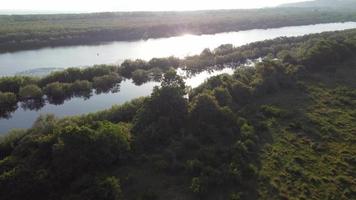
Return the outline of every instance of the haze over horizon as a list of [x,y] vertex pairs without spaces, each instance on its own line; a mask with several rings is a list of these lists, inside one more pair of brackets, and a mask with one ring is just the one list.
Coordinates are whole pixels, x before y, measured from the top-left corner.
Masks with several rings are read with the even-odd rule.
[[307,0],[252,0],[248,1],[242,0],[229,0],[211,1],[197,0],[193,1],[187,0],[174,1],[154,0],[149,1],[135,0],[122,0],[118,1],[114,0],[89,1],[81,0],[74,1],[70,0],[30,0],[32,1],[24,0],[3,0],[0,13],[7,14],[15,14],[60,13],[98,12],[129,11],[181,11],[204,10],[231,9],[245,9],[269,7],[277,6],[281,4],[306,1]]

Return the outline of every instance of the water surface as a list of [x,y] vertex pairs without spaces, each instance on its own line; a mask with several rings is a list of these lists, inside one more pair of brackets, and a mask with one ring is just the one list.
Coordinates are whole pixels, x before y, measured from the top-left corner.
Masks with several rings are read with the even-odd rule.
[[[37,111],[33,110],[26,110],[20,107],[12,114],[10,119],[0,119],[0,135],[5,133],[14,128],[29,128],[38,117],[42,114],[54,114],[59,117],[70,116],[94,112],[110,108],[112,105],[121,104],[133,99],[144,96],[149,96],[151,93],[154,87],[161,84],[157,82],[149,82],[139,86],[135,85],[131,80],[124,80],[120,85],[120,91],[116,93],[109,92],[97,95],[94,94],[91,98],[85,100],[84,98],[77,97],[66,101],[61,105],[46,104],[44,107]],[[185,79],[186,85],[194,88],[198,86],[202,83],[209,77],[224,73],[231,74],[235,71],[231,68],[224,68],[226,69],[209,72],[205,71],[190,78]],[[184,71],[178,70],[180,74],[184,75]]]
[[[104,44],[88,46],[79,46],[48,48],[36,50],[21,51],[13,53],[0,54],[0,76],[13,75],[19,72],[32,70],[37,73],[45,73],[50,69],[54,69],[70,67],[89,66],[96,64],[104,64],[119,63],[126,59],[133,59],[138,58],[147,60],[156,57],[163,57],[172,56],[182,57],[199,53],[205,48],[215,48],[223,44],[232,44],[235,46],[239,46],[253,42],[285,36],[299,36],[307,34],[356,28],[356,22],[348,22],[344,23],[334,23],[303,26],[297,26],[269,29],[259,29],[236,32],[223,33],[211,35],[186,35],[177,37],[143,40],[128,42],[113,42]],[[46,114],[51,113],[61,117],[88,113],[110,108],[113,104],[121,104],[138,97],[151,95],[150,94],[154,86],[159,85],[157,82],[149,82],[139,86],[134,85],[131,80],[126,80],[121,83],[120,92],[94,95],[89,99],[75,98],[66,101],[61,105],[46,105],[38,111],[34,111],[26,110],[20,107],[12,114],[12,118],[8,119],[0,119],[0,133],[4,133],[13,128],[26,128],[30,127],[40,114]],[[191,78],[185,80],[187,85],[192,87],[196,87],[211,76],[223,73],[232,73],[233,69],[227,68],[225,69],[212,72],[214,73],[203,72]]]
[[37,50],[31,50],[0,54],[0,76],[11,75],[21,72],[43,68],[60,68],[86,66],[90,66],[96,64],[118,64],[127,59],[134,59],[138,58],[147,60],[156,57],[165,57],[169,56],[184,57],[188,55],[193,55],[199,53],[205,48],[215,48],[223,44],[231,44],[239,46],[253,42],[285,36],[299,36],[307,34],[356,28],[356,22],[346,22],[344,23],[332,23],[300,26],[296,26],[268,29],[257,29],[244,31],[223,33],[208,35],[186,35],[175,37],[124,42],[112,42],[98,45],[45,48]]

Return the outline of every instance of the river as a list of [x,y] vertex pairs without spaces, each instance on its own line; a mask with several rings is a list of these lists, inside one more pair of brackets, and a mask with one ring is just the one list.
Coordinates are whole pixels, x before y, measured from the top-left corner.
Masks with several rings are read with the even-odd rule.
[[91,66],[97,64],[118,64],[127,59],[134,59],[138,58],[148,60],[154,57],[166,57],[170,56],[183,57],[200,53],[205,48],[215,48],[223,44],[232,44],[235,46],[241,46],[253,42],[266,40],[284,36],[288,37],[330,31],[342,30],[356,28],[356,22],[346,22],[344,23],[332,23],[300,26],[296,26],[268,29],[258,29],[235,32],[222,33],[210,35],[186,35],[175,37],[124,42],[113,42],[97,45],[77,46],[46,48],[35,50],[30,50],[0,54],[0,76],[12,75],[24,72],[41,72],[41,69],[58,68]]
[[[78,67],[91,66],[95,64],[110,64],[114,63],[118,64],[127,59],[133,59],[138,58],[148,60],[154,57],[163,57],[172,56],[183,57],[199,53],[205,48],[215,48],[222,44],[232,44],[235,46],[239,46],[253,42],[285,36],[288,37],[330,31],[343,30],[356,28],[356,22],[347,22],[343,23],[335,23],[300,26],[296,26],[268,29],[258,29],[236,32],[223,33],[211,35],[186,35],[175,37],[143,40],[128,42],[114,42],[97,45],[85,46],[78,46],[47,48],[0,54],[0,76],[12,75],[26,71],[30,73],[43,71],[48,73],[48,69],[54,69],[70,67]],[[0,119],[0,133],[5,133],[13,128],[26,128],[30,127],[40,114],[52,113],[60,117],[89,113],[109,108],[115,104],[120,104],[138,97],[145,96],[150,94],[154,86],[159,85],[157,82],[149,82],[139,86],[133,84],[131,80],[124,80],[120,85],[120,91],[116,93],[110,93],[94,95],[89,99],[75,98],[66,101],[61,105],[54,105],[48,104],[37,111],[24,109],[20,107],[12,114],[10,119]],[[233,69],[228,68],[221,70],[210,72],[203,72],[185,80],[186,84],[194,88],[205,81],[208,77],[224,73],[233,73]]]

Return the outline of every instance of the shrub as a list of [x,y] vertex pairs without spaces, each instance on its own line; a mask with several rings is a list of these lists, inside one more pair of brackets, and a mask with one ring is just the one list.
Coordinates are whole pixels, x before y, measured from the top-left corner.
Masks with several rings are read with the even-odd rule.
[[261,109],[261,111],[264,115],[266,117],[281,117],[285,116],[285,112],[281,109],[277,107],[270,105],[262,105],[260,109]]
[[98,77],[112,74],[113,73],[117,73],[117,66],[109,65],[95,65],[94,67],[90,67],[83,69],[82,74],[82,79],[80,80],[84,80],[93,81],[95,77]]
[[17,99],[15,94],[13,93],[8,92],[4,93],[0,92],[0,111],[5,110],[6,110],[13,107],[17,105]]
[[150,69],[149,74],[150,72],[150,76],[152,76],[153,80],[158,82],[161,81],[163,73],[163,71],[159,68],[155,67],[157,68],[154,68]]
[[214,52],[215,55],[225,55],[233,52],[234,49],[232,44],[224,44],[222,45],[218,46],[220,47],[215,48],[213,52]]
[[134,83],[138,85],[142,84],[150,80],[149,74],[146,70],[138,69],[139,70],[135,70],[132,74],[132,78]]
[[138,69],[147,69],[148,64],[147,63],[146,61],[137,59],[137,60],[134,61],[130,60],[125,60],[121,65],[119,69],[120,74],[124,77],[127,78],[131,78],[132,76],[132,72],[136,71]]
[[84,117],[86,122],[98,121],[102,121],[106,120],[114,123],[123,122],[131,122],[134,118],[137,113],[141,108],[146,98],[142,97],[141,98],[135,99],[122,105],[115,105],[111,108],[107,110],[102,111],[92,114],[88,114],[88,115]]
[[32,85],[34,84],[30,85],[29,85],[22,87],[21,88],[19,92],[19,96],[21,99],[22,100],[37,99],[41,99],[43,95],[41,88],[40,88],[36,85]]
[[0,92],[9,92],[17,94],[22,86],[30,84],[36,84],[37,80],[38,79],[31,77],[27,77],[15,76],[13,77],[6,77],[0,78]]
[[164,71],[165,71],[171,68],[177,68],[179,66],[180,62],[179,58],[171,57],[167,57],[169,58],[154,58],[150,60],[148,64],[149,64],[149,68],[153,68],[156,67]]
[[70,85],[70,90],[73,95],[78,96],[89,96],[91,94],[92,90],[92,83],[86,80],[83,80],[81,81],[78,80],[76,81]]
[[93,80],[93,86],[97,91],[98,92],[106,92],[114,88],[115,88],[116,85],[122,81],[122,78],[116,73],[111,73],[111,74],[98,77],[95,77]]
[[3,136],[0,136],[0,160],[4,159],[5,157],[10,155],[13,150],[26,133],[26,131],[21,129],[13,129],[15,130],[11,130],[10,132]]
[[52,99],[64,99],[66,95],[66,85],[62,83],[56,82],[48,84],[44,89],[44,92],[47,96],[48,97]]

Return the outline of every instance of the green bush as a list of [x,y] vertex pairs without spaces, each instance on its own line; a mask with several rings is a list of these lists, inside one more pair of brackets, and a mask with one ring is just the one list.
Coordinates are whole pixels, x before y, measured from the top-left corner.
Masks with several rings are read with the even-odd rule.
[[29,84],[35,84],[37,83],[37,79],[32,77],[27,77],[16,76],[12,77],[4,77],[0,78],[0,92],[9,92],[13,93],[18,94],[20,88]]
[[262,113],[263,113],[265,117],[283,117],[285,115],[285,111],[275,106],[271,105],[262,105],[260,108]]
[[140,85],[150,80],[149,74],[148,71],[140,69],[133,71],[132,74],[132,78],[134,83],[138,85]]
[[153,80],[158,82],[161,81],[163,75],[163,71],[159,68],[155,67],[155,68],[150,69],[149,73],[150,75],[153,79]]
[[41,87],[40,89],[37,85],[26,85],[28,86],[21,87],[19,92],[19,96],[21,100],[37,99],[41,99],[43,95],[42,91]]
[[1,160],[10,155],[11,153],[18,144],[22,138],[23,138],[26,133],[26,131],[21,129],[15,129],[13,130],[12,130],[5,135],[4,136],[0,136],[0,160]]
[[148,64],[147,63],[146,61],[137,59],[139,60],[131,61],[133,60],[125,60],[121,65],[119,69],[120,74],[124,77],[127,78],[131,78],[133,72],[139,69],[147,69]]
[[233,101],[232,102],[232,97],[228,90],[224,88],[220,87],[215,89],[214,88],[213,93],[215,97],[219,103],[219,105],[223,107],[224,106],[231,106]]
[[7,93],[0,92],[0,110],[6,110],[13,107],[17,105],[17,98],[15,94],[14,93],[6,92]]
[[111,74],[98,77],[95,77],[93,80],[93,86],[97,91],[98,92],[106,92],[113,89],[116,86],[122,81],[122,78],[116,73],[111,73]]
[[70,89],[71,93],[75,96],[89,96],[91,94],[92,90],[92,83],[86,80],[83,80],[81,81],[78,80],[76,81],[70,85]]
[[117,67],[116,66],[106,65],[95,65],[95,66],[82,69],[78,68],[69,68],[62,71],[53,72],[50,74],[40,79],[39,84],[43,87],[44,87],[49,84],[57,82],[64,83],[73,83],[76,81],[82,81],[86,80],[87,81],[91,81],[96,77],[105,76],[103,75],[108,75],[117,71]]
[[129,139],[130,137],[128,128],[124,125],[116,125],[109,123],[99,123],[94,129],[84,126],[68,126],[61,130],[57,143],[53,145],[53,166],[57,172],[57,173],[62,174],[63,178],[69,178],[88,171],[105,169],[114,163],[119,163],[124,161],[130,148]]
[[60,83],[58,82],[48,84],[44,89],[44,93],[48,96],[47,97],[55,99],[64,99],[66,97],[67,91],[67,84]]
[[151,59],[148,63],[149,64],[149,68],[151,69],[156,67],[164,71],[166,71],[170,69],[171,68],[178,68],[180,63],[180,59],[175,57],[171,57],[173,56],[166,58],[155,58]]

